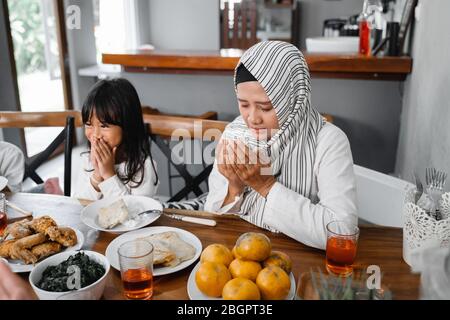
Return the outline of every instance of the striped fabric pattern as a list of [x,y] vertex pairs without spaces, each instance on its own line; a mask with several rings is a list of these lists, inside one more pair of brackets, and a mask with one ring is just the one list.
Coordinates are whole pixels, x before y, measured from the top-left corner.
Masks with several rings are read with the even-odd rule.
[[[317,135],[325,123],[325,120],[318,111],[311,106],[311,88],[309,70],[303,54],[293,45],[282,41],[266,41],[257,44],[248,50],[242,57],[237,67],[242,63],[262,86],[270,99],[278,117],[280,129],[269,141],[259,141],[254,137],[242,118],[239,117],[227,127],[223,135],[223,139],[241,140],[251,148],[261,150],[270,156],[272,164],[272,173],[281,184],[292,190],[309,198],[313,181],[313,168],[315,157]],[[266,199],[250,188],[246,188],[241,209],[242,218],[258,226],[273,231],[277,232],[263,223]]]

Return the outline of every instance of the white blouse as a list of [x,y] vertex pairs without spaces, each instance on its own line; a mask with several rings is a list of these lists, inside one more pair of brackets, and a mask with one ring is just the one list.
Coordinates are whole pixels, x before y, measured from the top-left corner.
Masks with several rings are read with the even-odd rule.
[[[333,220],[343,220],[357,224],[356,191],[356,186],[353,168],[353,160],[349,142],[344,132],[332,124],[326,123],[319,133],[317,139],[316,156],[314,166],[314,180],[310,199],[289,189],[277,181],[266,198],[266,204],[263,219],[263,223],[278,231],[283,233],[292,238],[309,246],[325,250],[327,236],[326,225]],[[205,204],[205,210],[218,213],[236,213],[243,215],[240,208],[244,196],[237,197],[233,203],[223,207],[222,204],[228,193],[228,180],[218,171],[216,163],[209,178],[209,185],[210,191]]]
[[13,192],[20,192],[22,187],[22,182],[24,174],[25,168],[25,160],[24,155],[20,149],[16,146],[12,144],[5,142],[0,142],[0,176],[5,177],[8,181],[8,188]]
[[[96,191],[91,182],[91,176],[93,175],[92,166],[89,153],[81,153],[82,163],[78,177],[78,181],[74,190],[71,196],[79,199],[96,200],[103,198],[118,197],[125,195],[135,195],[152,197],[156,194],[159,184],[155,186],[156,174],[150,161],[150,158],[147,158],[144,165],[144,175],[143,180],[140,186],[136,188],[132,188],[133,183],[131,182],[124,184],[117,175],[105,180],[98,185],[100,192]],[[124,162],[115,166],[116,173],[124,174],[126,162]]]

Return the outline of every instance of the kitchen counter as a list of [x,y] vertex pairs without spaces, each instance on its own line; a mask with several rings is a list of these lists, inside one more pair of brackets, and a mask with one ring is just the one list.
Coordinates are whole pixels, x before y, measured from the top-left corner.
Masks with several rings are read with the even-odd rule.
[[[224,49],[217,51],[185,51],[141,50],[107,53],[103,53],[103,63],[122,65],[127,72],[184,74],[231,74],[244,51],[237,49]],[[412,70],[412,60],[409,56],[395,57],[367,57],[356,54],[318,54],[305,52],[305,57],[309,66],[312,77],[327,78],[361,79],[376,80],[388,80],[403,81]]]

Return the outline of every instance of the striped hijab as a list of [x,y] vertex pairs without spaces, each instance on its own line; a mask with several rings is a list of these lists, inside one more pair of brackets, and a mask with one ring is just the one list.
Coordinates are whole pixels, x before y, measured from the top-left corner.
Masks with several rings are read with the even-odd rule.
[[[250,148],[262,150],[270,157],[272,164],[272,172],[279,183],[296,192],[310,198],[313,180],[313,168],[315,157],[317,136],[326,121],[310,104],[311,91],[309,70],[303,55],[296,47],[288,43],[279,41],[266,41],[257,44],[244,53],[238,65],[243,64],[262,86],[270,99],[278,118],[280,130],[268,141],[259,141],[254,137],[241,116],[226,127],[223,138],[233,140],[238,139],[243,140]],[[251,188],[246,188],[241,210],[244,219],[258,226],[269,230],[276,231],[263,223],[263,219],[266,200]]]

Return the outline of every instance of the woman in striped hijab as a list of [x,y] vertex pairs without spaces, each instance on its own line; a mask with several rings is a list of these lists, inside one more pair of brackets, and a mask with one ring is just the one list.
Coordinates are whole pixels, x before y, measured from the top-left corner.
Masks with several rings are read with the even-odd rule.
[[279,41],[265,41],[254,46],[245,53],[236,67],[235,86],[241,115],[227,127],[217,148],[215,165],[209,179],[210,191],[205,204],[205,210],[219,213],[234,212],[240,214],[242,218],[262,228],[275,232],[281,232],[309,246],[326,249],[326,223],[335,220],[343,220],[357,224],[355,182],[352,155],[347,137],[340,129],[325,120],[311,104],[311,91],[309,70],[302,53],[293,45]]

